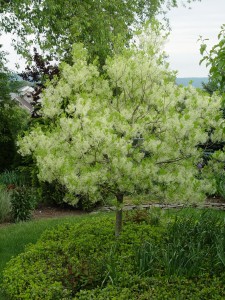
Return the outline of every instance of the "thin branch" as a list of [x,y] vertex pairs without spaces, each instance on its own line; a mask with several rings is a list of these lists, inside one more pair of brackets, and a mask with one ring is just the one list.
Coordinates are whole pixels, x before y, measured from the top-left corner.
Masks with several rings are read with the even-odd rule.
[[180,157],[177,158],[164,161],[158,162],[155,164],[165,164],[174,163],[190,157],[192,156],[190,155],[186,156]]

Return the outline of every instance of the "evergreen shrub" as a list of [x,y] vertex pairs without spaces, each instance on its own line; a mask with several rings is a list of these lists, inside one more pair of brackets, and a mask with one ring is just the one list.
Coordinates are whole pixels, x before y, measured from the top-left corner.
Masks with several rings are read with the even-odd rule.
[[126,225],[122,234],[117,240],[114,236],[114,220],[110,217],[99,217],[89,221],[83,221],[77,224],[60,226],[50,231],[45,232],[40,240],[34,245],[29,245],[25,252],[14,258],[9,262],[4,274],[4,282],[3,287],[9,297],[17,297],[23,299],[57,299],[54,294],[56,289],[60,299],[69,295],[75,295],[80,289],[90,289],[102,284],[109,282],[118,283],[124,273],[132,273],[133,269],[132,262],[135,256],[134,249],[142,244],[144,240],[159,242],[162,235],[149,225],[134,225],[131,223]]
[[202,213],[185,216],[184,213],[169,219],[165,216],[159,226],[154,226],[143,220],[137,223],[130,220],[126,220],[123,231],[117,239],[114,235],[114,219],[110,216],[94,216],[74,224],[65,224],[45,232],[36,244],[27,246],[25,252],[11,260],[4,271],[3,287],[8,299],[50,300],[57,299],[91,300],[112,299],[124,300],[177,299],[185,300],[190,299],[225,299],[225,287],[223,283],[225,278],[224,265],[225,260],[224,223],[223,215],[203,211]]

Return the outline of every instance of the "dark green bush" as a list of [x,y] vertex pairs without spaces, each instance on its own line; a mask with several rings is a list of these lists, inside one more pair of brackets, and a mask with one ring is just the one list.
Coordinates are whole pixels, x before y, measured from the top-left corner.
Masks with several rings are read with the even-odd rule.
[[61,206],[63,203],[63,199],[65,195],[66,191],[64,187],[56,181],[51,182],[53,183],[43,182],[38,182],[37,180],[36,184],[38,191],[39,194],[43,204],[46,205],[54,205]]
[[224,227],[224,221],[219,214],[217,215],[210,211],[205,210],[199,215],[194,215],[179,217],[177,218],[167,226],[167,230],[166,243],[163,249],[162,258],[164,273],[168,275],[184,275],[189,277],[198,275],[207,272],[211,274],[218,273],[223,268],[217,254],[218,252],[218,240],[223,241],[223,232],[221,231]]
[[225,174],[219,174],[215,176],[216,181],[217,195],[224,199],[225,199]]
[[38,202],[38,198],[36,190],[28,187],[22,186],[23,187],[18,187],[14,189],[13,190],[11,198],[12,212],[12,217],[15,222],[31,220],[32,212]]
[[[67,192],[67,191],[65,187],[58,182],[54,181],[50,183],[46,182],[40,182],[36,181],[35,185],[37,188],[39,195],[42,200],[41,204],[46,205],[65,207],[70,207],[72,206],[69,201],[68,204],[66,200]],[[98,205],[102,204],[101,201],[94,203],[87,197],[82,196],[78,195],[74,195],[78,200],[77,204],[74,206],[78,209],[86,211],[90,211],[97,207]],[[73,197],[73,195],[70,196]]]
[[14,170],[8,171],[7,170],[0,174],[0,184],[4,185],[5,186],[10,188],[11,187],[15,187],[13,188],[20,186],[26,185],[28,182],[28,180],[25,174],[19,171]]

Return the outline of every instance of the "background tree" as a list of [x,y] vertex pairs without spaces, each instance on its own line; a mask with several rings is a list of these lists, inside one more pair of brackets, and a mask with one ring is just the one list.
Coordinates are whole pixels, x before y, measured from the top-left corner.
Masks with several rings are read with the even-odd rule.
[[45,82],[50,81],[59,76],[59,67],[55,64],[44,59],[38,52],[36,48],[33,49],[34,52],[32,60],[32,65],[28,65],[25,69],[20,75],[23,79],[24,80],[31,83],[34,87],[33,98],[33,100],[31,104],[33,105],[32,118],[38,118],[39,123],[40,122],[42,121],[40,112],[39,111],[41,108],[41,100],[40,95],[45,87]]
[[[97,55],[99,57],[100,65],[103,65],[107,56],[111,54],[118,44],[123,44],[128,42],[133,34],[133,29],[147,20],[150,20],[170,6],[176,6],[179,1],[175,0],[114,0],[110,1],[106,0],[87,1],[67,0],[16,0],[12,1],[2,1],[2,7],[1,24],[6,32],[12,32],[17,34],[20,39],[16,45],[18,52],[24,55],[28,55],[30,47],[34,43],[39,46],[44,51],[46,55],[51,55],[58,58],[66,60],[71,60],[70,56],[72,44],[76,42],[82,42],[89,52],[89,57],[92,61]],[[198,0],[187,0],[186,3],[189,3]],[[120,37],[120,42],[117,38]]]
[[[8,125],[7,111],[10,105],[10,98],[9,91],[10,93],[9,84],[9,74],[6,69],[5,66],[6,61],[5,56],[5,54],[2,50],[0,53],[0,171],[1,171],[7,167],[11,162],[13,157],[13,151],[7,151],[12,148],[13,148],[12,136]],[[0,47],[2,47],[1,44]]]
[[[122,222],[122,211],[121,206],[125,195],[133,195],[144,194],[150,199],[157,199],[173,201],[196,201],[204,198],[206,193],[214,192],[214,180],[202,179],[196,166],[202,159],[203,152],[197,145],[206,141],[211,127],[216,128],[210,138],[215,139],[221,139],[223,135],[223,123],[219,109],[221,100],[215,96],[211,97],[190,87],[178,87],[174,82],[173,74],[169,72],[163,58],[165,54],[160,50],[161,42],[165,41],[159,38],[159,32],[148,31],[140,37],[139,49],[134,46],[107,60],[105,67],[106,75],[100,75],[97,66],[88,63],[87,51],[79,44],[75,45],[73,51],[73,66],[64,63],[61,67],[61,78],[55,86],[52,82],[43,94],[43,118],[51,120],[48,126],[39,125],[28,134],[19,143],[22,155],[33,155],[37,163],[40,179],[50,182],[56,180],[66,187],[68,193],[64,200],[74,205],[77,203],[76,195],[82,195],[94,202],[98,201],[101,197],[114,196],[118,202],[116,235],[120,233]],[[207,168],[208,178],[210,172]]]
[[222,95],[223,99],[223,109],[225,106],[225,25],[222,25],[221,30],[218,36],[218,43],[215,45],[209,50],[208,51],[207,42],[207,38],[206,40],[202,40],[200,51],[203,57],[200,63],[206,63],[206,66],[209,66],[209,85],[206,86],[212,89],[211,90],[219,92]]
[[17,136],[21,130],[25,129],[29,118],[29,114],[23,109],[19,107],[16,103],[11,100],[10,93],[11,91],[15,91],[16,84],[14,83],[14,79],[7,68],[5,67],[6,61],[5,55],[7,54],[2,51],[0,54],[0,171],[11,168],[15,161],[17,155],[16,146],[16,142]]
[[[208,68],[209,66],[209,80],[207,84],[203,84],[203,89],[211,95],[215,93],[219,94],[222,98],[221,109],[223,112],[223,116],[225,116],[225,25],[223,25],[219,34],[218,35],[218,43],[209,50],[207,44],[207,39],[202,39],[202,43],[201,45],[200,52],[203,57],[200,63],[205,63]],[[223,141],[219,143],[213,143],[212,141],[208,141],[207,145],[204,145],[206,151],[210,153],[216,150],[221,149],[221,151],[224,147],[225,142]]]
[[18,106],[17,103],[12,103],[12,99],[10,103],[5,102],[0,102],[0,161],[0,172],[9,169],[16,167],[20,164],[21,160],[17,154],[16,142],[18,134],[27,128],[28,121],[30,117],[26,110]]

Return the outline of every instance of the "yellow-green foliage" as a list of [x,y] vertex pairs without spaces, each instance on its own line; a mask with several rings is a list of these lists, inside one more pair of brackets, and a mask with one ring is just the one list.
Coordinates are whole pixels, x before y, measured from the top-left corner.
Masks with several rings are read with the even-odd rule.
[[224,276],[221,278],[207,276],[193,280],[175,277],[171,278],[161,278],[153,279],[145,278],[145,279],[134,276],[125,278],[129,284],[129,285],[121,287],[109,285],[103,289],[99,288],[92,290],[85,290],[78,293],[74,299],[75,300],[139,300],[169,300],[173,299],[186,300],[194,300],[192,299],[201,300],[210,299],[219,300],[223,300],[225,296],[224,283]]

